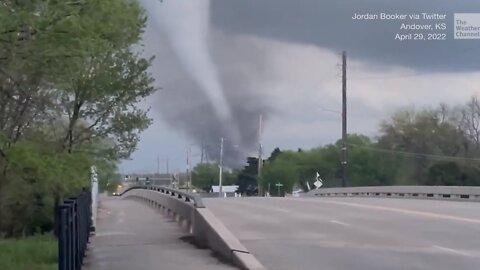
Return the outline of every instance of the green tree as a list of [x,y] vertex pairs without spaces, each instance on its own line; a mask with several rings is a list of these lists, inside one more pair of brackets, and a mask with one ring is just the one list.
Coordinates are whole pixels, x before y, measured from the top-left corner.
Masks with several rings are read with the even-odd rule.
[[133,54],[125,50],[109,55],[105,58],[100,58],[85,71],[98,70],[92,75],[80,75],[70,90],[65,91],[63,97],[67,114],[69,118],[63,143],[63,147],[70,152],[74,150],[75,145],[97,138],[108,138],[112,141],[115,152],[119,158],[126,158],[132,153],[138,141],[138,133],[142,131],[149,126],[150,122],[146,111],[139,108],[136,104],[154,92],[154,88],[151,86],[152,80],[147,72],[150,62],[144,59],[139,59]]
[[[442,104],[435,108],[429,108],[418,110],[411,108],[402,109],[396,113],[389,119],[381,123],[379,136],[374,141],[367,136],[355,134],[349,134],[347,138],[348,154],[348,164],[347,185],[352,186],[393,185],[479,185],[480,166],[477,161],[472,159],[479,156],[478,145],[478,124],[480,117],[480,104],[475,96],[467,103],[453,110]],[[334,187],[340,185],[341,174],[340,157],[342,141],[340,140],[335,143],[308,150],[280,152],[276,150],[274,158],[270,158],[267,162],[260,179],[261,186],[266,188],[269,182],[272,188],[274,183],[281,182],[287,191],[296,184],[302,186],[305,190],[312,187],[317,171],[324,181],[324,187]]]
[[223,173],[222,181],[222,185],[223,185],[227,186],[234,185],[236,180],[238,179],[238,176],[240,172],[239,170],[224,170]]
[[432,165],[428,170],[428,177],[426,183],[428,185],[446,185],[444,186],[458,185],[462,178],[462,173],[457,163],[453,162],[439,162]]
[[279,149],[281,148],[278,148],[278,147],[274,149],[270,155],[270,156],[267,160],[267,162],[272,162],[283,152]]
[[[193,168],[192,173],[192,183],[194,187],[200,188],[208,193],[210,191],[212,186],[219,186],[219,168],[218,164],[214,163],[199,163]],[[238,171],[234,170],[235,171],[230,171],[224,168],[222,175],[222,185],[225,186],[233,185],[236,179],[237,179]]]
[[281,188],[282,194],[286,191],[291,191],[294,185],[294,184],[298,182],[298,157],[297,153],[286,151],[288,152],[283,152],[277,156],[275,160],[264,167],[260,180],[260,185],[262,186],[263,190],[268,191],[270,186],[270,194],[282,195],[277,192],[276,184],[280,184],[284,185]]
[[249,196],[258,194],[258,158],[254,157],[247,157],[247,164],[242,170],[238,172],[237,178],[234,184],[238,185],[238,192],[242,194],[246,194]]
[[451,119],[451,114],[446,106],[442,105],[439,108],[419,111],[412,109],[403,110],[398,112],[388,121],[383,122],[381,126],[381,134],[379,138],[378,145],[380,149],[386,150],[383,155],[385,156],[389,155],[388,151],[391,151],[390,155],[396,155],[395,160],[398,172],[394,177],[394,183],[399,184],[427,184],[432,182],[429,175],[429,168],[438,161],[431,158],[435,156],[449,158],[449,157],[464,156],[469,147],[470,143],[465,141],[466,139],[458,125],[455,121]]
[[[389,160],[385,163],[385,153],[375,151],[375,145],[368,136],[353,134],[348,136],[347,140],[348,152],[348,186],[367,186],[388,185],[392,184],[392,173],[396,170],[388,164],[395,160]],[[340,146],[340,141],[336,143]]]
[[219,177],[219,171],[218,164],[208,163],[204,163],[202,164],[198,164],[193,168],[192,173],[192,185],[205,191],[209,192],[212,185],[218,185]]
[[9,141],[0,149],[3,153],[5,149],[15,142],[32,126],[61,118],[66,125],[62,147],[71,152],[75,143],[87,141],[94,136],[110,137],[116,142],[115,149],[122,158],[127,157],[135,147],[138,137],[138,131],[142,131],[149,123],[146,113],[134,104],[151,94],[154,90],[150,85],[152,81],[146,70],[151,60],[143,59],[129,51],[130,47],[138,41],[145,23],[145,16],[138,3],[130,1],[104,0],[87,0],[78,2],[56,1],[6,1],[0,9],[0,16],[3,23],[0,26],[0,68],[0,100],[2,116],[0,123],[0,129]]
[[54,199],[70,194],[89,184],[89,166],[97,165],[101,188],[118,177],[115,172],[117,162],[129,156],[135,148],[141,131],[148,127],[151,121],[147,115],[148,110],[140,108],[137,104],[155,91],[148,69],[153,59],[144,59],[130,49],[139,43],[146,19],[144,12],[136,1],[122,0],[49,1],[2,1],[0,7],[0,235],[15,236],[51,228],[51,211]]
[[[293,186],[300,185],[304,190],[308,190],[308,187],[312,188],[316,177],[316,173],[318,172],[323,181],[324,187],[333,187],[340,186],[341,182],[340,150],[343,142],[340,140],[333,144],[309,150],[293,152],[291,151],[283,152],[277,156],[273,162],[268,162],[262,174],[261,181],[263,188],[267,187],[269,182],[271,187],[278,182],[284,185],[286,191],[289,192]],[[347,143],[349,150],[348,185],[353,186],[378,185],[388,184],[389,176],[382,168],[382,158],[380,154],[372,150],[375,146],[368,137],[362,135],[350,134],[347,138]]]

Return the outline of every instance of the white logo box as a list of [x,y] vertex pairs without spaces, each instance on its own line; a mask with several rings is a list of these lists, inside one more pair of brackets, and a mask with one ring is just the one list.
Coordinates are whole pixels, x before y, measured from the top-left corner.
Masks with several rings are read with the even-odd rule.
[[454,13],[454,39],[480,39],[480,13]]

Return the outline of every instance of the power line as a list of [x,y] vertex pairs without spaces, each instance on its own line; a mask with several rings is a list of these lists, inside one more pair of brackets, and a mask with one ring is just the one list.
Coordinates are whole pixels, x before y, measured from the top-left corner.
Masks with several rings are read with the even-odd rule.
[[355,77],[348,79],[351,81],[357,81],[376,80],[382,80],[397,79],[413,77],[417,77],[425,75],[434,75],[434,73],[428,72],[420,72],[422,73],[407,74],[403,75],[389,76],[381,76],[363,77],[359,77],[355,78]]
[[480,158],[474,158],[460,157],[452,156],[440,155],[421,153],[402,151],[397,150],[385,149],[373,147],[363,146],[349,143],[348,145],[355,147],[361,148],[374,151],[386,153],[396,154],[400,154],[411,157],[416,158],[426,158],[424,157],[435,159],[445,159],[456,160],[475,161],[480,161]]

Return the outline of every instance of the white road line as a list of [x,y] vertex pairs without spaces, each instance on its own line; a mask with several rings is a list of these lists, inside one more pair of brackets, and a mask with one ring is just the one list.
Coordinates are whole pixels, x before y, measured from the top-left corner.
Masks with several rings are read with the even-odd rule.
[[263,206],[259,205],[261,204],[248,202],[244,200],[243,201],[239,200],[234,202],[230,200],[229,202],[230,204],[234,204],[240,206],[245,206],[254,208],[261,209],[268,211],[275,211],[285,213],[292,213],[292,211],[288,209],[282,208],[273,207],[267,206]]
[[367,209],[395,212],[411,215],[421,216],[425,217],[450,220],[468,223],[480,224],[480,219],[461,217],[448,215],[429,212],[407,209],[391,207],[373,205],[350,202],[334,201],[330,201],[318,199],[314,200],[307,200],[315,203],[349,206]]
[[453,254],[469,257],[472,257],[472,255],[468,253],[461,251],[445,247],[436,245],[433,245],[434,248],[441,250],[448,253]]
[[330,220],[331,223],[338,224],[346,227],[350,227],[352,225],[350,224],[336,220]]

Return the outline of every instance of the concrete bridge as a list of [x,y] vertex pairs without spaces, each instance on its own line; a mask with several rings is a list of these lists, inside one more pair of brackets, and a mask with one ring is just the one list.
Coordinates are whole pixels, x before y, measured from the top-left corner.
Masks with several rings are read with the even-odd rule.
[[319,189],[299,198],[203,198],[162,187],[138,187],[127,190],[122,197],[101,200],[97,235],[93,238],[87,260],[87,269],[259,269],[282,270],[306,269],[365,270],[404,269],[435,269],[480,270],[480,187],[375,187],[336,189]]

